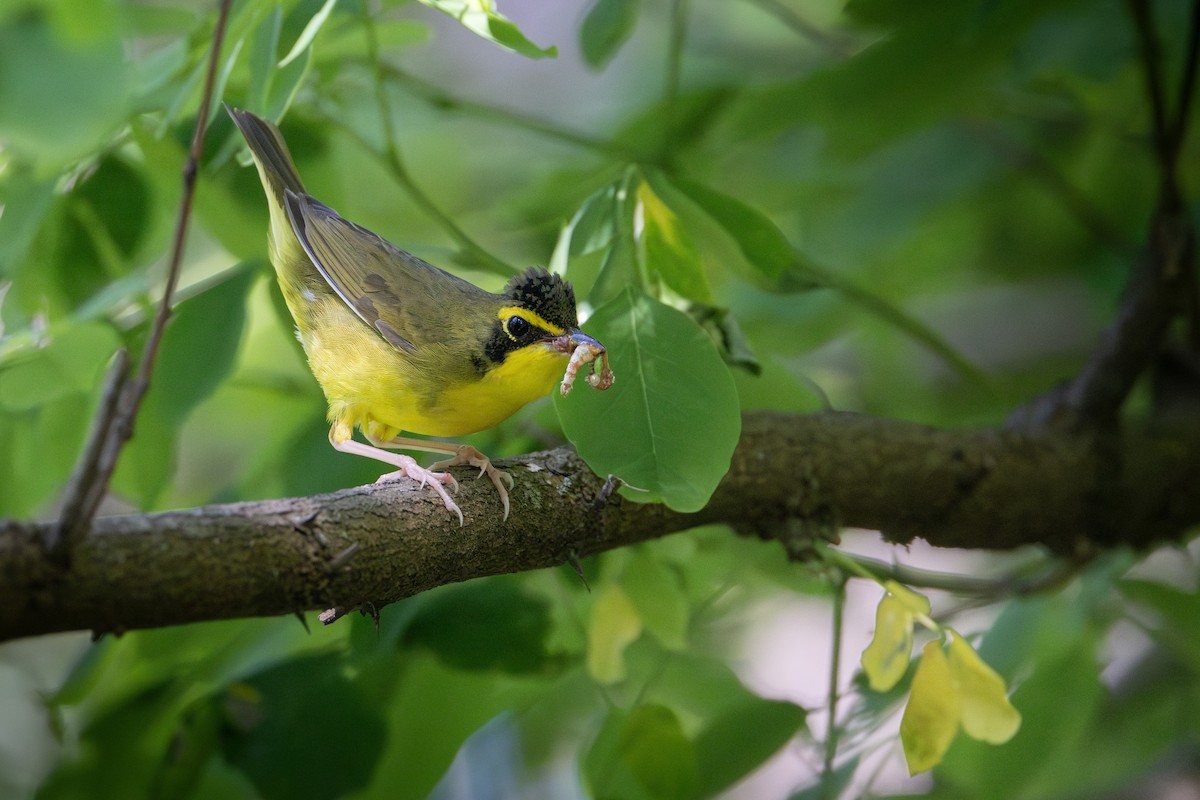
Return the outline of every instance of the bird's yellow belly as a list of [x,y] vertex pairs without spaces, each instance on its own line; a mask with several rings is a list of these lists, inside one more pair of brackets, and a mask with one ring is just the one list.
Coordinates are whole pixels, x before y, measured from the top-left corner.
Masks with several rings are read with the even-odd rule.
[[490,428],[507,418],[529,402],[547,394],[562,377],[568,359],[566,355],[537,346],[509,354],[505,362],[491,370],[477,381],[450,388],[442,394],[440,401],[421,415],[420,423],[439,430],[423,431],[412,427],[407,430],[441,436],[458,436]]
[[[301,339],[309,358],[310,366],[327,399],[335,437],[348,435],[356,425],[378,440],[387,440],[403,432],[445,437],[461,436],[495,426],[532,400],[547,394],[562,376],[569,356],[539,345],[509,354],[505,361],[479,377],[438,390],[434,387],[439,383],[384,340],[367,329],[346,309],[346,320],[322,318],[316,325],[301,327]],[[343,310],[328,306],[321,310],[333,316],[343,315]]]

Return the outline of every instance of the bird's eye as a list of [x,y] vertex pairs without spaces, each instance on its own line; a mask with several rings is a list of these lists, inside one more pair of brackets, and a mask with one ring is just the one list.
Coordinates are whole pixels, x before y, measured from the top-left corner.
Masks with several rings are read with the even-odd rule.
[[513,316],[508,318],[505,325],[506,331],[512,338],[519,339],[528,333],[531,327],[530,323],[522,317],[518,316]]

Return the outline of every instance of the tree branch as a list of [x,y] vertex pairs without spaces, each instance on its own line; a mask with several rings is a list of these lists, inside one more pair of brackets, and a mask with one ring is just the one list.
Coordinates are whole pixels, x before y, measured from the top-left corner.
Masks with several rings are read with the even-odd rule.
[[49,523],[0,522],[0,640],[77,628],[105,632],[235,617],[284,614],[307,609],[378,607],[440,585],[482,576],[541,568],[709,523],[725,523],[767,538],[788,536],[798,519],[810,529],[844,525],[878,529],[893,543],[920,537],[938,546],[1001,549],[1040,542],[1054,552],[1075,554],[1116,543],[1143,547],[1180,536],[1200,519],[1200,418],[1180,430],[1127,432],[1118,440],[1100,442],[1095,435],[1062,429],[950,431],[832,411],[804,416],[761,412],[748,415],[729,472],[706,508],[691,515],[629,501],[615,492],[602,505],[595,502],[605,486],[568,447],[507,461],[515,479],[512,518],[504,524],[490,484],[465,480],[458,499],[469,523],[463,529],[432,495],[407,482],[360,487],[314,497],[240,503],[161,513],[100,518],[66,567],[48,558],[39,541]]

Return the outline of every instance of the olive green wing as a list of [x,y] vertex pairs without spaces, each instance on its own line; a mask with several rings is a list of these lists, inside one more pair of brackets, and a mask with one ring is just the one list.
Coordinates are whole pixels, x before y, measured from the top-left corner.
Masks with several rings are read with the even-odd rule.
[[443,320],[448,304],[475,306],[481,300],[491,301],[491,294],[402,250],[376,234],[343,218],[333,210],[308,195],[285,190],[285,203],[292,226],[303,248],[317,269],[337,294],[355,314],[396,348],[412,352],[427,343],[442,340],[437,331],[443,326],[430,324],[430,320]]

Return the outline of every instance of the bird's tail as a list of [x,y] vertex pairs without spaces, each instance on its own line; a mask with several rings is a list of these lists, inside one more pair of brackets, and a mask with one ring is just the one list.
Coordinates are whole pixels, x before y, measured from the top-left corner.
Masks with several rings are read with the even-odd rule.
[[283,208],[285,188],[297,194],[304,194],[304,188],[285,142],[278,128],[272,123],[249,112],[234,108],[226,104],[225,108],[247,142],[258,168],[263,182],[277,205]]

